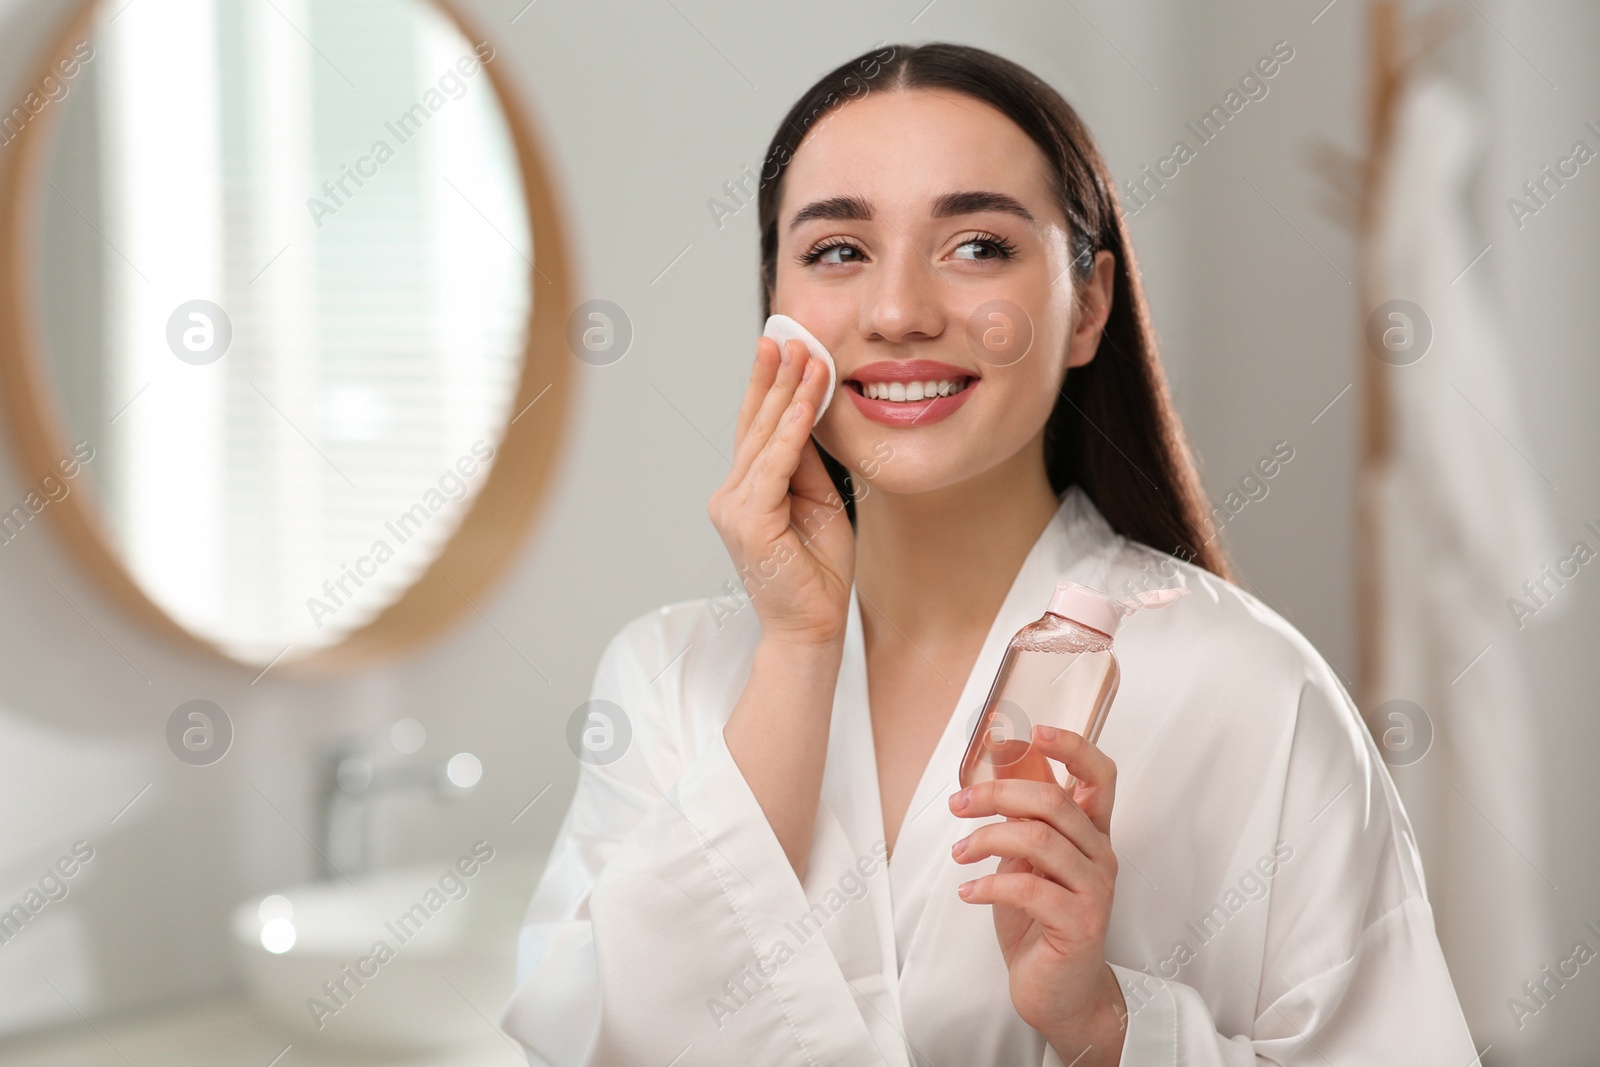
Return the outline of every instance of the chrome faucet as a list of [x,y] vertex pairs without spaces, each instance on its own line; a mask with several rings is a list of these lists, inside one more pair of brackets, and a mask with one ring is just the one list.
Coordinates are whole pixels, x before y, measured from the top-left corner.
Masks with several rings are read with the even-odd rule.
[[482,775],[482,764],[472,753],[459,753],[444,762],[424,763],[379,760],[369,746],[352,738],[326,752],[318,797],[319,877],[329,879],[367,871],[370,865],[368,833],[371,801],[381,794],[413,789],[425,790],[444,800],[463,796],[475,789]]

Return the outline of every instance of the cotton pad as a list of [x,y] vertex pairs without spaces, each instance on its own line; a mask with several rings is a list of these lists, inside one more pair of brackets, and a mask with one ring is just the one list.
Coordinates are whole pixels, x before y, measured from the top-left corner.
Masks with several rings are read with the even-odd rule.
[[791,317],[775,313],[766,320],[763,336],[775,339],[781,347],[789,340],[796,339],[803,341],[811,354],[825,362],[828,374],[828,385],[820,403],[813,423],[813,428],[827,409],[833,397],[837,382],[836,366],[830,353],[808,330]]

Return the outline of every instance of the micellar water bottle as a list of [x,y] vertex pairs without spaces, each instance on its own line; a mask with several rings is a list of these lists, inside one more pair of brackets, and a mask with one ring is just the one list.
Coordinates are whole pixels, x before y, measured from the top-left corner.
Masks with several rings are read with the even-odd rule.
[[963,758],[959,778],[962,787],[993,779],[1022,778],[1058,784],[1070,794],[1076,783],[1071,775],[1056,773],[1057,764],[1031,748],[1032,726],[1042,724],[1075,732],[1096,743],[1120,681],[1120,668],[1111,646],[1122,619],[1143,608],[1160,608],[1189,593],[1184,587],[1141,592],[1125,602],[1073,581],[1060,581],[1043,617],[1019,630],[1010,641]]

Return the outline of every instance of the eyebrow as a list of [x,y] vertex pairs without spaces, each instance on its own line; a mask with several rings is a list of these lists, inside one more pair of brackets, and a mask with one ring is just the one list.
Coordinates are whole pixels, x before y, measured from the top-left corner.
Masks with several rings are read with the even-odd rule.
[[[999,212],[1014,215],[1032,224],[1036,223],[1035,217],[1021,202],[1011,195],[997,191],[972,190],[946,193],[935,199],[931,215],[936,219],[985,212]],[[875,216],[871,201],[859,196],[837,196],[814,201],[799,209],[790,221],[788,229],[792,230],[808,220],[819,219],[869,221]]]

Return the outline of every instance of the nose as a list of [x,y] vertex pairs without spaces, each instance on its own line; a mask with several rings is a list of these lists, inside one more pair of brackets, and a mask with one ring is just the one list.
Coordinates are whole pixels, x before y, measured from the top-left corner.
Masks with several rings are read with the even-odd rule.
[[941,290],[948,283],[909,240],[899,240],[881,254],[870,281],[863,291],[863,335],[893,343],[935,338],[943,332],[945,319]]

